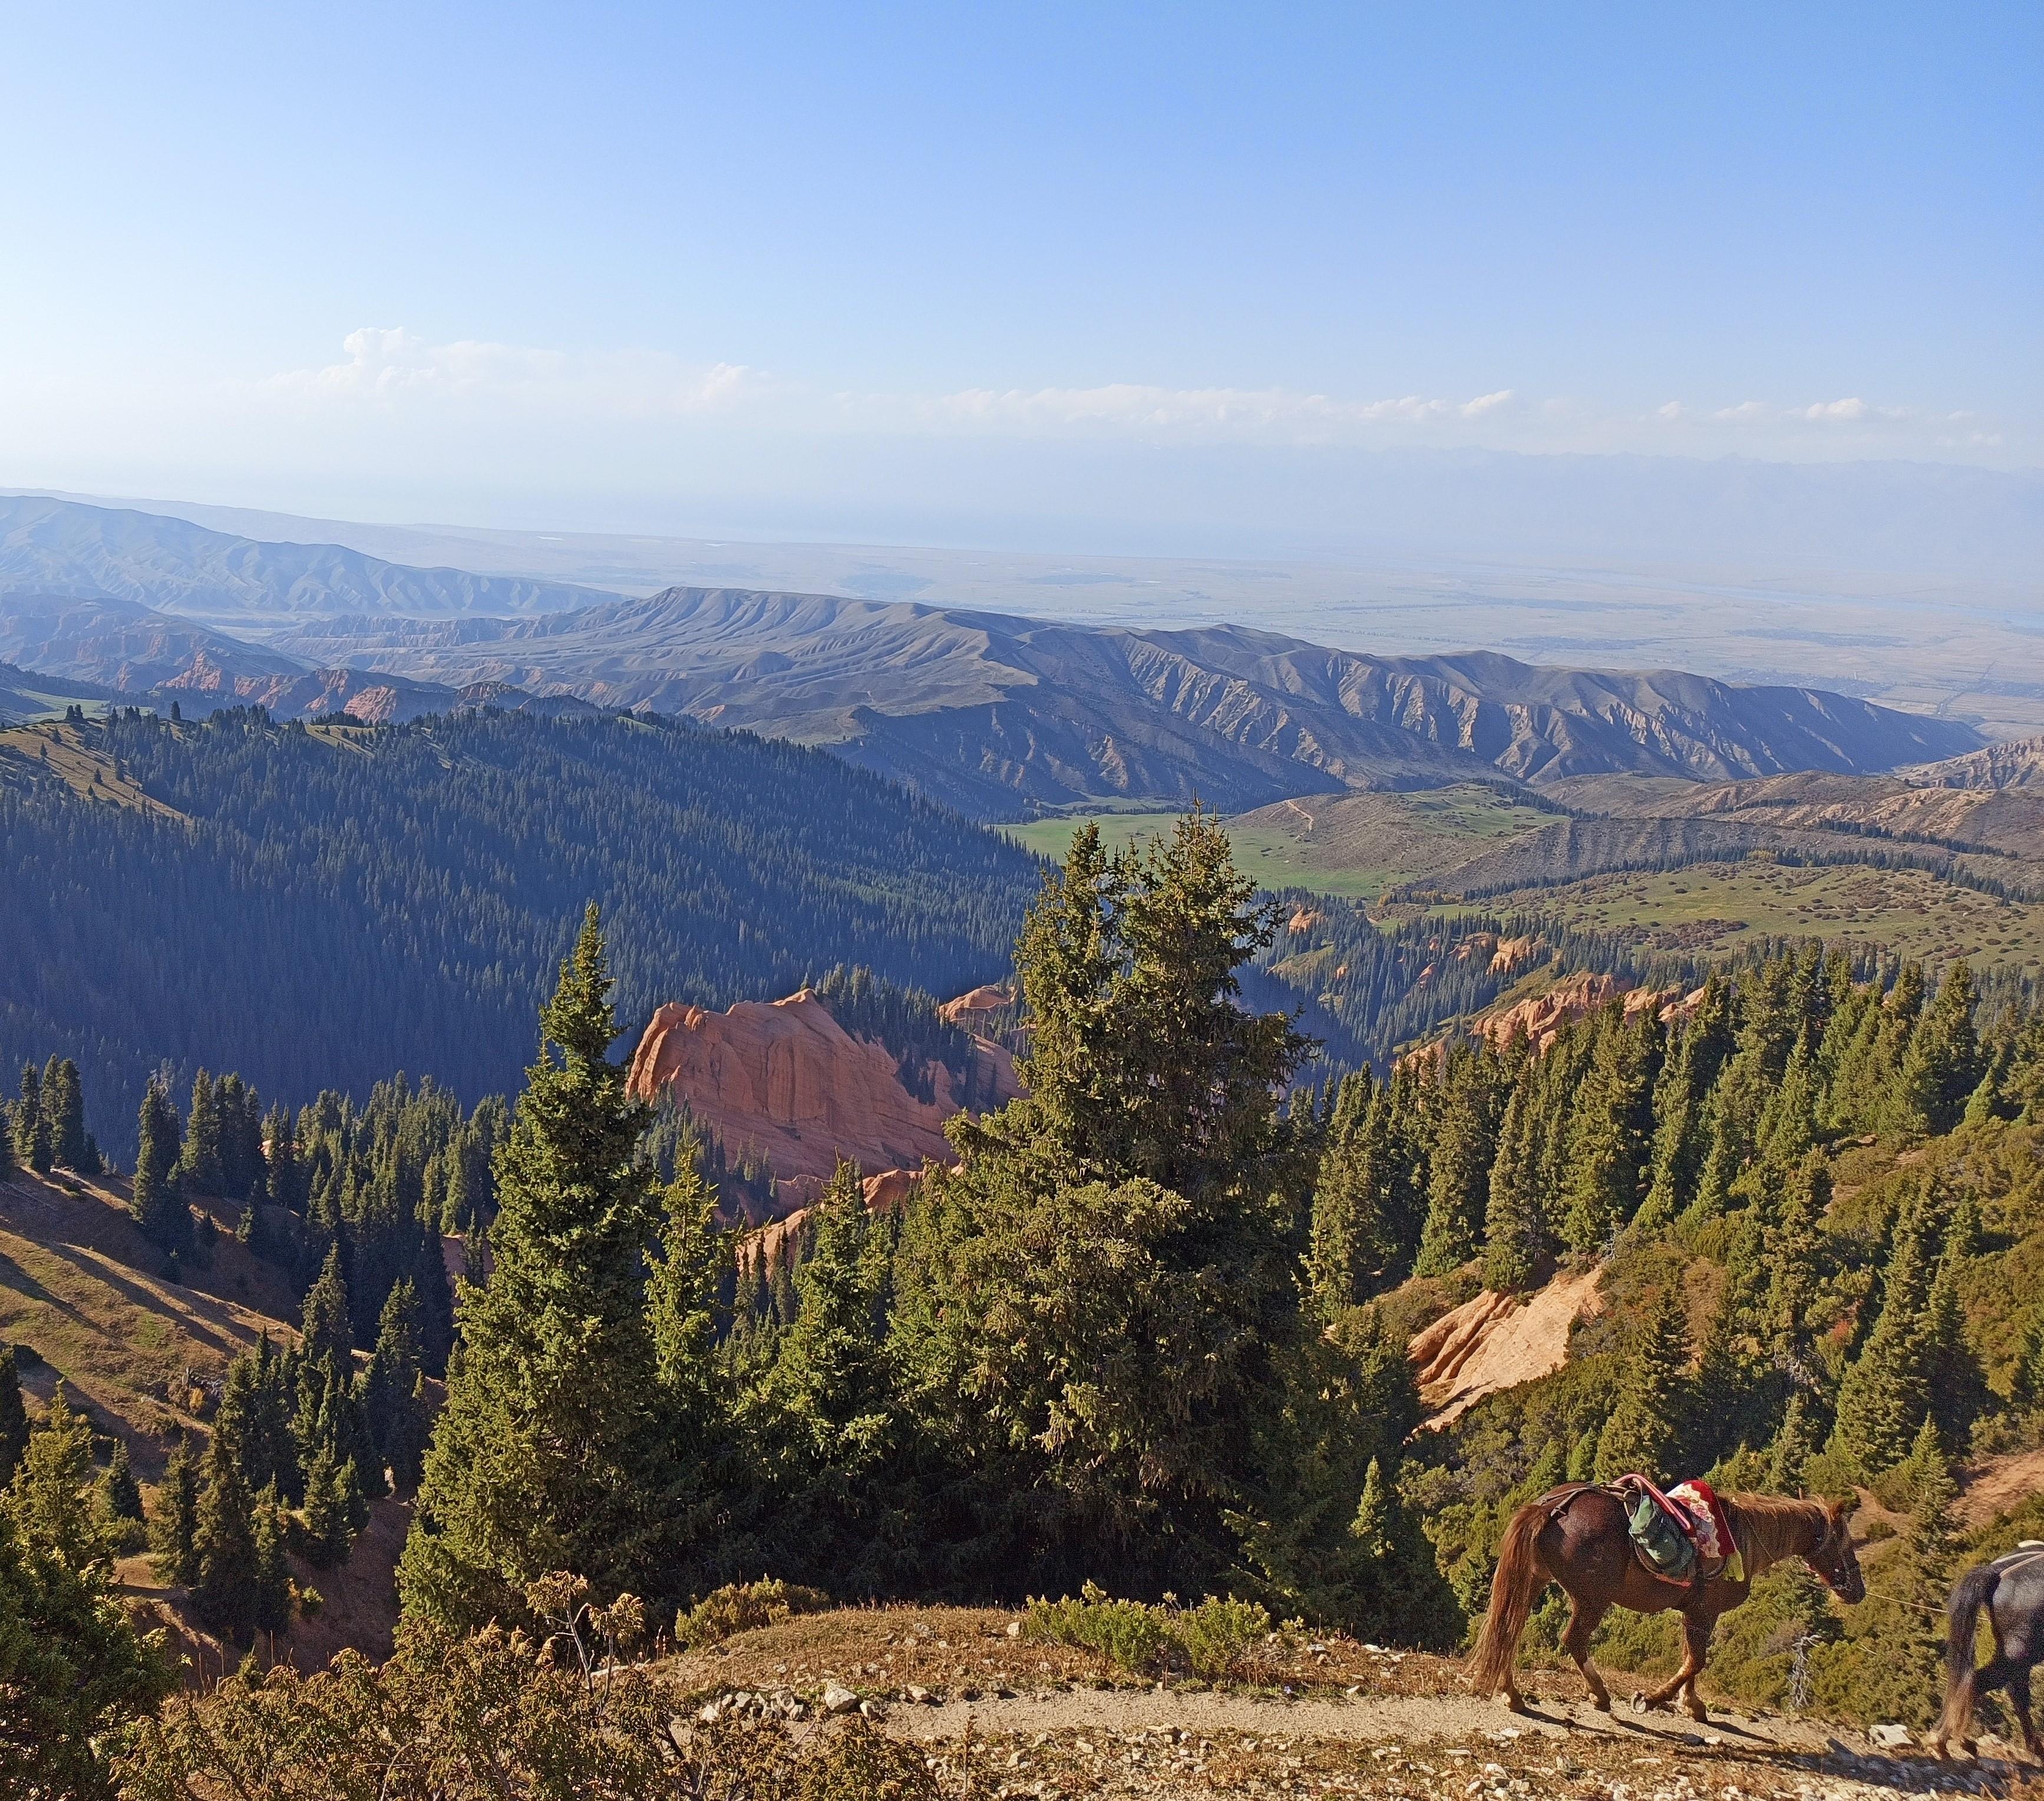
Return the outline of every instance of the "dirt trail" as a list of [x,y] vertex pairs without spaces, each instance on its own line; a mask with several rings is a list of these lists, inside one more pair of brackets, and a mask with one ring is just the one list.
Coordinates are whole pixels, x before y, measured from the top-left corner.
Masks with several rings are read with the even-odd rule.
[[1382,1795],[1392,1801],[1508,1801],[1547,1796],[1578,1801],[1870,1801],[1899,1793],[1964,1792],[2030,1801],[2044,1795],[2044,1772],[2016,1760],[2006,1745],[1984,1741],[1978,1765],[1940,1764],[1913,1745],[1884,1751],[1861,1735],[1810,1722],[1723,1711],[1704,1724],[1664,1713],[1600,1715],[1585,1701],[1539,1700],[1532,1715],[1513,1716],[1501,1704],[1454,1695],[1373,1695],[1281,1700],[1239,1693],[1120,1691],[1032,1694],[891,1710],[884,1727],[953,1764],[974,1758],[996,1797],[1126,1795],[1147,1801],[1212,1801],[1216,1795]]
[[2044,1491],[2044,1449],[1987,1459],[1969,1479],[1954,1510],[1965,1525],[1983,1525]]

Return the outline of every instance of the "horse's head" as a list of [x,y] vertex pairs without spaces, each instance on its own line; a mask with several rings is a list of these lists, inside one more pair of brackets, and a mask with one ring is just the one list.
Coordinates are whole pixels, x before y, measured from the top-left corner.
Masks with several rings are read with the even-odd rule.
[[1804,1554],[1807,1562],[1828,1588],[1848,1604],[1856,1604],[1865,1598],[1865,1584],[1850,1532],[1850,1516],[1855,1502],[1825,1503],[1820,1534],[1815,1544]]

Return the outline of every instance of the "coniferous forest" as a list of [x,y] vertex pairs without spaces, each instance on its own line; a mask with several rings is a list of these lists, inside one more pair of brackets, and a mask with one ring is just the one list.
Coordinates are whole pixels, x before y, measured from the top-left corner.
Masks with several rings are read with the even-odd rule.
[[1034,860],[999,836],[819,752],[657,717],[480,712],[390,727],[280,725],[248,708],[177,724],[132,710],[62,728],[92,761],[94,787],[79,794],[33,758],[0,757],[0,884],[7,952],[0,959],[0,1068],[59,1053],[83,1073],[92,1130],[125,1165],[135,1149],[131,1123],[151,1075],[167,1063],[182,1087],[198,1066],[235,1068],[265,1093],[301,1101],[329,1086],[360,1095],[397,1069],[425,1069],[468,1100],[512,1090],[532,1045],[532,1020],[586,900],[602,904],[615,949],[620,1027],[634,1029],[665,1000],[713,1005],[788,992],[841,963],[950,993],[1001,976],[1035,875]]
[[[1751,1700],[1919,1715],[1937,1684],[1936,1600],[1965,1552],[1945,1515],[1957,1459],[2031,1441],[2044,1426],[2044,1314],[2027,1272],[2044,1265],[2044,1020],[1981,1003],[1965,968],[1869,970],[1805,946],[1562,1022],[1543,1043],[1464,1035],[1331,1084],[1303,1081],[1312,1046],[1290,1014],[1243,1005],[1239,980],[1280,933],[1281,911],[1235,873],[1221,830],[1194,815],[1166,839],[1110,856],[1089,828],[1028,912],[1014,953],[1027,1034],[1024,1098],[951,1129],[957,1156],[897,1212],[870,1212],[847,1167],[813,1208],[800,1262],[766,1275],[720,1227],[704,1161],[624,1091],[606,924],[592,905],[540,1016],[540,1047],[509,1106],[394,1080],[359,1107],[334,1090],[290,1115],[236,1074],[141,1096],[134,1208],[167,1256],[204,1257],[190,1198],[238,1203],[243,1232],[304,1294],[302,1337],[233,1365],[208,1446],[180,1448],[151,1510],[150,1544],[220,1632],[241,1641],[290,1615],[282,1547],[338,1564],[377,1494],[415,1497],[398,1585],[413,1656],[501,1622],[542,1628],[556,1581],[657,1626],[759,1573],[839,1597],[976,1600],[1075,1594],[1103,1576],[1124,1597],[1205,1594],[1361,1637],[1452,1649],[1481,1610],[1501,1526],[1516,1504],[1566,1478],[1708,1471],[1726,1488],[1877,1494],[1908,1523],[1866,1602],[1843,1616],[1802,1576],[1768,1578],[1717,1679]],[[1530,1292],[1557,1271],[1599,1271],[1612,1304],[1579,1326],[1567,1364],[1428,1432],[1406,1345],[1414,1329],[1479,1288]],[[9,1154],[41,1165],[87,1156],[75,1073],[60,1058],[25,1077]],[[19,1456],[12,1530],[33,1563],[44,1512],[63,1515],[64,1417],[55,1409]],[[830,981],[876,1037],[925,1032],[926,1006],[854,971]],[[1606,1661],[1651,1660],[1669,1622],[1637,1618],[1604,1641]],[[132,1707],[162,1680],[142,1653],[117,1647]],[[441,1242],[460,1237],[463,1280],[448,1282]],[[171,1754],[145,1730],[138,1769]]]

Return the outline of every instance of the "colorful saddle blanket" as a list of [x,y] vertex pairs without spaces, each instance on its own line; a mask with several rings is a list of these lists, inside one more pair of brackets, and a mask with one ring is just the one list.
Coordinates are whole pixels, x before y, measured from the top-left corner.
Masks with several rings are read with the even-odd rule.
[[1633,1473],[1614,1484],[1626,1498],[1629,1530],[1639,1556],[1650,1571],[1663,1579],[1681,1583],[1720,1577],[1744,1580],[1742,1559],[1719,1502],[1708,1484],[1699,1479],[1681,1483],[1664,1494],[1645,1476]]

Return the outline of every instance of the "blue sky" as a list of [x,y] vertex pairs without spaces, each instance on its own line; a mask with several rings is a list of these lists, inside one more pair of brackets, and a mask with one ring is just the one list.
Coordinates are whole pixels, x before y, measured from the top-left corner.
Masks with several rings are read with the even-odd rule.
[[[1159,472],[1327,455],[1599,451],[1812,460],[1884,456],[2034,470],[2043,442],[2043,12],[2033,5],[939,8],[104,6],[10,8],[0,77],[0,160],[10,171],[0,273],[0,481],[402,517],[660,523],[913,534],[1043,484],[1047,519],[1082,488],[1097,520],[1151,505]],[[1226,478],[1201,477],[1201,505],[1225,505]]]

